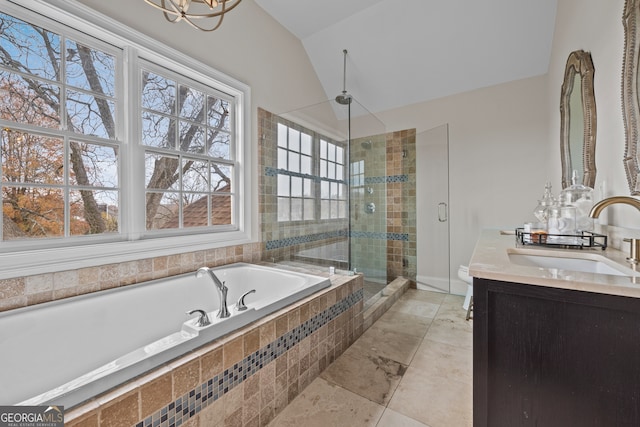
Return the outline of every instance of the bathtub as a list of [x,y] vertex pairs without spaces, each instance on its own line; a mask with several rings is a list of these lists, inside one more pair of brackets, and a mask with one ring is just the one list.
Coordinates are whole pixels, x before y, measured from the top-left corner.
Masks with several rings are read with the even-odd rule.
[[[94,293],[0,313],[0,404],[35,405],[53,404],[72,407],[95,396],[271,313],[330,285],[329,279],[275,268],[243,263],[238,263],[212,269],[228,288],[228,304],[231,316],[225,319],[215,318],[219,307],[217,289],[208,275],[198,278],[192,273]],[[196,326],[197,315],[189,316],[185,312],[199,308],[207,312],[213,324],[203,327]],[[236,304],[241,295],[253,289],[257,291],[245,297],[246,311],[237,311]]]

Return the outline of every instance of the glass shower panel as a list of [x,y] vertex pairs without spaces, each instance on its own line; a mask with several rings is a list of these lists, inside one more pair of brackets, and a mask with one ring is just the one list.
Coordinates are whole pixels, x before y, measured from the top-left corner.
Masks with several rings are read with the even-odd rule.
[[[266,226],[275,231],[272,235],[281,247],[279,261],[347,270],[349,266],[349,251],[348,182],[348,147],[349,141],[348,106],[337,104],[333,99],[277,115],[280,125],[289,129],[287,135],[279,139],[279,149],[288,153],[287,163],[278,162],[278,187],[276,191],[280,194],[280,180],[292,183],[289,203],[291,215],[288,219]],[[301,207],[292,204],[299,195],[303,201]],[[301,192],[297,180],[303,180]],[[288,203],[283,196],[282,204]]]
[[[274,231],[268,234],[276,245],[284,245],[279,260],[354,270],[365,274],[365,298],[379,292],[387,282],[387,210],[386,133],[384,124],[353,98],[351,104],[343,105],[331,100],[277,115],[278,124],[277,149],[277,174],[278,224],[262,225]],[[299,179],[304,179],[301,197]],[[314,211],[313,218],[308,216],[309,209]],[[302,198],[302,213],[298,212],[300,202]],[[307,191],[306,181],[311,184]]]
[[416,137],[416,178],[417,186],[416,190],[417,228],[417,270],[416,281],[418,289],[431,290],[450,292],[450,247],[449,214],[449,194],[448,125],[443,125],[436,128],[419,133]]
[[365,289],[365,301],[368,294],[374,294],[380,291],[387,282],[387,200],[386,143],[385,134],[352,139],[351,148],[350,175],[351,187],[351,213],[350,217],[351,233],[351,264],[353,269],[364,274],[366,284]]

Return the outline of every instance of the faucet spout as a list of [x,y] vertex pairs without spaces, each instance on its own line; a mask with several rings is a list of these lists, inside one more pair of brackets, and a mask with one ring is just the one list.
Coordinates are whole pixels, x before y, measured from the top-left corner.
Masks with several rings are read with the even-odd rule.
[[221,281],[219,279],[216,275],[213,270],[207,267],[202,267],[197,270],[196,275],[197,279],[198,278],[202,277],[206,272],[208,274],[216,286],[219,290],[226,288],[225,284]]
[[627,196],[614,196],[601,200],[592,207],[589,216],[592,218],[598,218],[603,209],[610,205],[614,205],[618,203],[625,205],[630,205],[634,207],[640,211],[640,200]]
[[625,204],[633,206],[640,211],[640,200],[632,197],[626,196],[615,196],[606,198],[596,203],[592,208],[589,214],[590,218],[598,218],[603,209],[610,205],[617,204]]
[[225,285],[216,275],[213,270],[207,267],[200,267],[196,273],[196,277],[199,278],[208,273],[209,277],[211,278],[215,285],[218,292],[219,299],[220,303],[220,308],[217,315],[218,318],[225,318],[231,316],[227,306],[227,295],[228,289]]

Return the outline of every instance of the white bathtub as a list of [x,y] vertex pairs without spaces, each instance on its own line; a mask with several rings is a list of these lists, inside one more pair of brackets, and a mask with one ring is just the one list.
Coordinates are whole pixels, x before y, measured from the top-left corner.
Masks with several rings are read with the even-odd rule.
[[[53,404],[71,407],[198,347],[330,285],[329,279],[275,268],[240,263],[212,269],[228,288],[228,305],[232,316],[218,320],[215,315],[219,307],[217,289],[208,275],[198,278],[191,273],[0,313],[0,404],[38,405]],[[207,311],[213,324],[203,328],[195,327],[196,315],[186,316],[186,310],[201,309]],[[237,311],[235,305],[241,295],[252,289],[257,290],[245,298],[247,311]]]

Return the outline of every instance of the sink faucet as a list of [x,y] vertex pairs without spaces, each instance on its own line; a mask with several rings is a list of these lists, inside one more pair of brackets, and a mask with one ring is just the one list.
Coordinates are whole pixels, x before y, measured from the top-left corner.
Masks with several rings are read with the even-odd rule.
[[627,196],[614,196],[612,197],[606,198],[596,203],[592,208],[589,214],[590,218],[598,218],[602,210],[608,206],[615,204],[627,204],[633,206],[640,211],[640,200]]
[[[590,218],[598,218],[602,210],[608,206],[615,204],[625,204],[633,206],[640,211],[640,200],[627,196],[614,196],[612,197],[606,198],[596,203],[592,208],[589,214]],[[630,256],[626,259],[633,265],[640,263],[640,239],[631,238],[633,239],[624,239],[625,242],[630,242]]]
[[215,274],[213,270],[207,267],[200,267],[196,273],[196,277],[198,278],[202,277],[206,273],[208,273],[217,288],[220,302],[220,308],[217,315],[218,318],[225,318],[231,316],[227,306],[227,295],[228,289],[225,285]]

